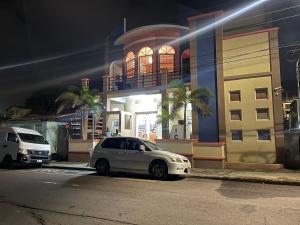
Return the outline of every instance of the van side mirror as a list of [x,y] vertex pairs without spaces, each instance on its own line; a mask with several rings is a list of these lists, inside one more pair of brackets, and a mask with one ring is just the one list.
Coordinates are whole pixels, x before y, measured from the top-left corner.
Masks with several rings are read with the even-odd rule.
[[145,150],[146,152],[146,147],[144,145],[140,145],[139,148],[139,150],[144,152]]
[[16,136],[14,142],[19,143],[19,140]]

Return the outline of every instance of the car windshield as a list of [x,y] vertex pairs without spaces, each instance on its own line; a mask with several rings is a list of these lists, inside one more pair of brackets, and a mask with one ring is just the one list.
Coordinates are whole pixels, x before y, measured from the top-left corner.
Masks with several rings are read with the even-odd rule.
[[20,138],[23,142],[31,143],[40,144],[48,144],[48,143],[44,138],[43,136],[39,135],[30,134],[26,133],[18,133],[18,134]]
[[156,144],[152,142],[147,140],[143,140],[144,143],[152,150],[158,150],[162,151],[164,149],[160,149],[162,148],[160,147]]

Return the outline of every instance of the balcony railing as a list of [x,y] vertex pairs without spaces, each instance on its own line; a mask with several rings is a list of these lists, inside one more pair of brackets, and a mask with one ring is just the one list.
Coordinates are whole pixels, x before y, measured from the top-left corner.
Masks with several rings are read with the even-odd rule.
[[162,85],[164,83],[162,79],[166,76],[167,76],[167,82],[169,83],[172,81],[176,80],[180,80],[186,83],[186,82],[190,82],[190,74],[174,73],[176,72],[172,73],[168,73],[167,75],[162,73],[139,74],[135,74],[135,75],[131,77],[127,77],[126,75],[118,75],[111,77],[109,77],[108,84],[109,85],[108,90],[111,91],[127,90],[134,89],[145,88],[154,87],[158,87]]

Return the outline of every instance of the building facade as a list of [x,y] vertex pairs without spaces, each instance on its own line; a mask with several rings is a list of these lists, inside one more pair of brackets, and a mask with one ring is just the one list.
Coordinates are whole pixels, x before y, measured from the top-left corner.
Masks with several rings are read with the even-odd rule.
[[[111,61],[108,75],[104,76],[103,87],[104,104],[106,109],[103,118],[103,125],[113,132],[150,139],[155,137],[156,141],[168,149],[189,156],[196,167],[233,167],[240,164],[272,164],[281,162],[283,143],[283,123],[281,93],[277,89],[281,86],[277,28],[256,28],[246,32],[242,31],[228,34],[220,26],[197,35],[206,24],[220,16],[223,12],[214,12],[187,18],[188,26],[161,24],[138,27],[125,33],[117,38],[114,43],[116,47],[123,47],[123,56],[119,59]],[[186,137],[183,136],[182,125],[184,112],[181,110],[178,118],[167,123],[158,123],[161,112],[162,104],[174,90],[168,86],[174,79],[183,81],[190,92],[200,86],[207,88],[213,93],[209,103],[211,115],[204,118],[199,111],[193,109],[193,105],[189,104],[186,110]]]

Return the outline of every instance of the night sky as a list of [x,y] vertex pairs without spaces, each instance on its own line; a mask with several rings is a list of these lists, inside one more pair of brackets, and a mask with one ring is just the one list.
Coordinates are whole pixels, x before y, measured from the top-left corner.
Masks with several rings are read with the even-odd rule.
[[[216,1],[172,0],[153,0],[149,1],[141,0],[68,0],[64,1],[58,0],[0,0],[0,25],[1,29],[0,42],[0,74],[1,78],[0,87],[0,111],[12,105],[22,105],[25,99],[38,90],[54,90],[58,91],[71,84],[78,83],[80,77],[87,75],[97,82],[103,73],[100,69],[103,64],[105,39],[112,30],[123,22],[123,18],[126,16],[128,29],[143,25],[159,23],[178,23],[178,5],[183,4],[200,12],[205,12],[220,8],[227,9],[242,1],[226,1],[222,0]],[[282,45],[300,40],[299,16],[274,24],[280,26],[280,39]],[[294,73],[295,69],[292,63],[282,60],[283,71],[282,76],[284,88],[292,93],[295,88]],[[275,19],[300,13],[300,7],[295,8],[273,15]],[[295,1],[285,1],[284,4],[275,6],[279,8],[300,4]],[[287,47],[280,53],[285,56]],[[272,0],[278,3],[279,0]],[[26,65],[20,66],[23,62]],[[99,84],[94,81],[94,85]]]

